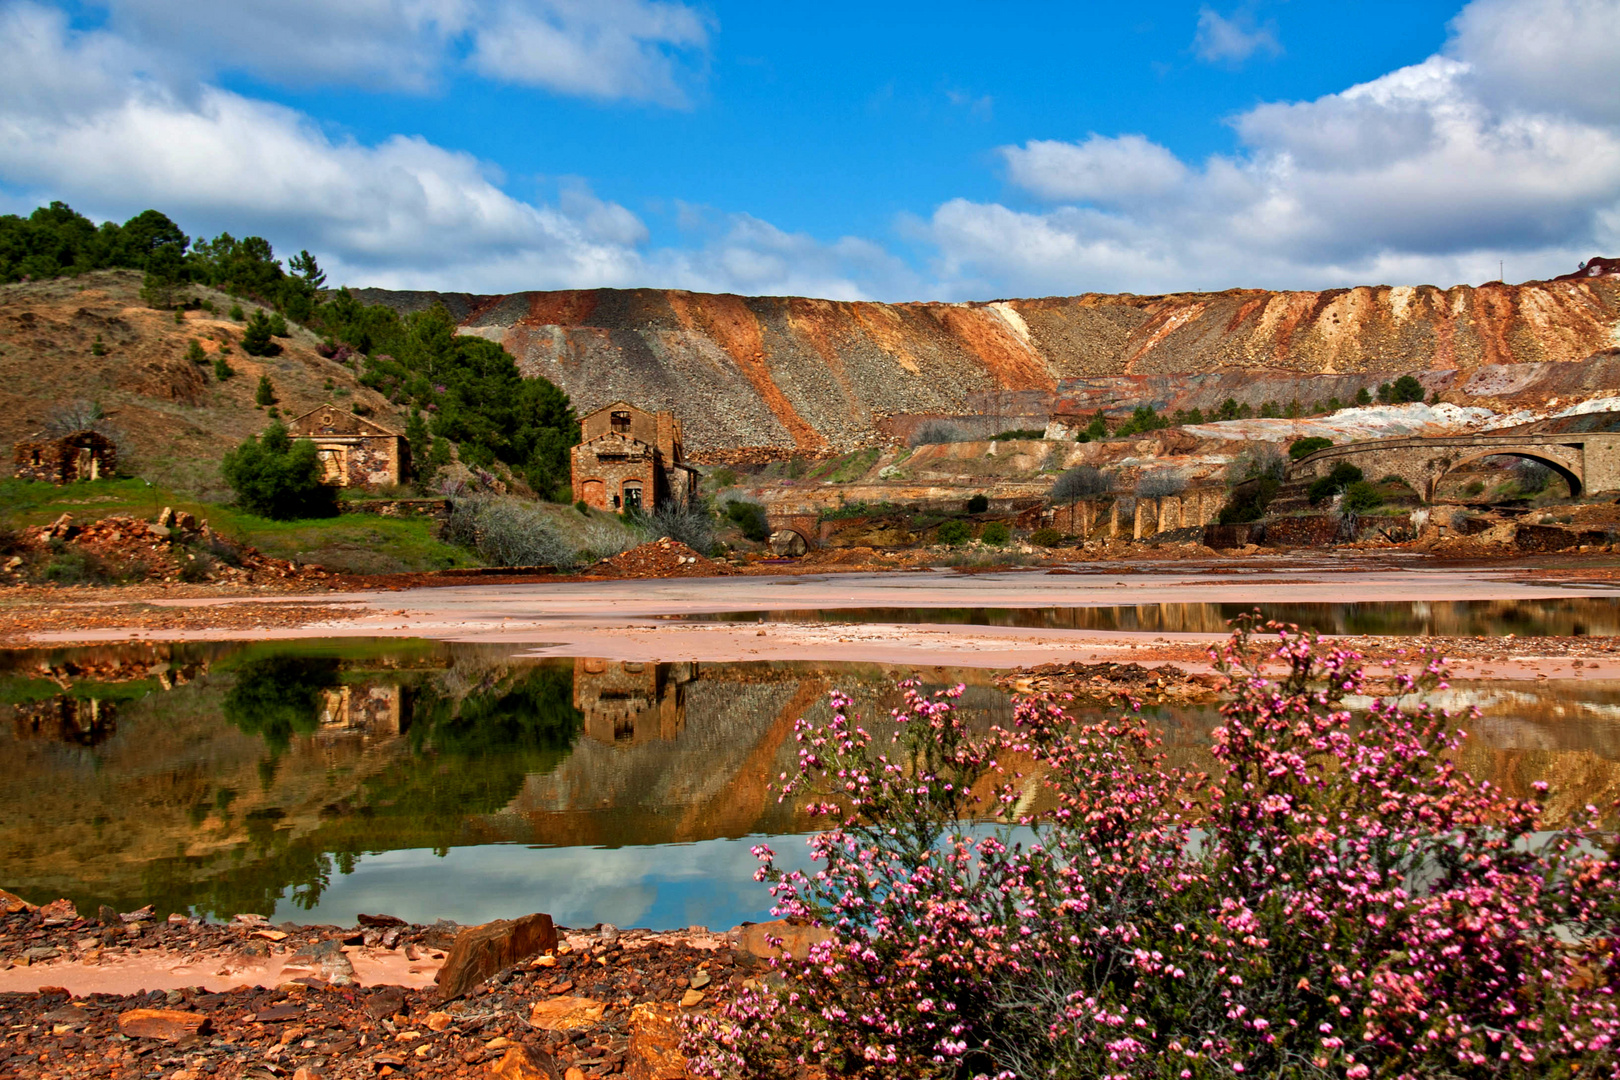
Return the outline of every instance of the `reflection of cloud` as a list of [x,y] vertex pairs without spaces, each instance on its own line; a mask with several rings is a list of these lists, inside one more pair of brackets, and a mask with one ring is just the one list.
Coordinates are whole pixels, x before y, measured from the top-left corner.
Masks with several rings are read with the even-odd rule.
[[[759,838],[651,847],[599,848],[536,848],[514,845],[490,845],[456,848],[441,856],[426,848],[363,855],[351,874],[334,877],[315,909],[304,912],[283,899],[273,915],[274,920],[352,925],[358,913],[388,913],[417,923],[446,918],[469,925],[543,910],[565,926],[588,926],[603,922],[662,930],[700,924],[723,930],[744,921],[768,919],[771,900],[767,887],[752,880],[757,864],[749,849]],[[768,837],[786,869],[808,865],[805,837]]]

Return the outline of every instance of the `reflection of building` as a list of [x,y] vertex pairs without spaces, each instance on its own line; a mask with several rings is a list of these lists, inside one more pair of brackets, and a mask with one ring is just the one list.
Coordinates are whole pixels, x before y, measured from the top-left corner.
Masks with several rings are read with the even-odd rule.
[[584,734],[605,744],[635,744],[653,740],[672,740],[683,730],[685,722],[685,685],[698,677],[696,663],[651,663],[617,662],[591,658],[580,658],[575,660],[574,705],[584,716]]
[[16,735],[19,739],[31,737],[53,739],[85,746],[96,746],[114,733],[116,708],[113,702],[90,698],[76,698],[63,695],[57,695],[48,699],[14,706],[14,723]]
[[328,403],[292,420],[288,425],[288,433],[293,438],[314,441],[322,464],[324,483],[339,487],[373,487],[401,484],[409,473],[409,447],[404,435]]
[[324,733],[357,731],[365,735],[391,736],[400,734],[403,727],[403,690],[399,685],[381,684],[336,685],[321,691],[322,701],[319,714],[320,730]]
[[698,473],[684,462],[681,425],[671,412],[649,413],[619,400],[581,418],[581,442],[571,450],[573,498],[595,508],[616,511],[641,508],[651,511],[668,501],[683,505],[697,494]]

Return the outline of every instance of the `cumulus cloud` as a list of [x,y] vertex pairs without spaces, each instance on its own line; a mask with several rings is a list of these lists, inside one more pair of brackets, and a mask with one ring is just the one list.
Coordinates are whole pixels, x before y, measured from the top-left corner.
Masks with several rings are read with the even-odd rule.
[[1228,18],[1206,6],[1200,9],[1193,47],[1195,54],[1204,61],[1213,63],[1222,62],[1240,64],[1259,51],[1278,56],[1283,50],[1270,25],[1256,25],[1252,13],[1243,8]]
[[680,106],[689,98],[686,83],[701,75],[709,41],[709,22],[696,9],[670,0],[236,0],[228,4],[198,4],[176,0],[101,0],[112,32],[196,74],[235,69],[281,85],[348,84],[370,89],[427,91],[439,84],[447,71],[463,64],[489,79],[599,99],[632,99]]
[[[1040,200],[1068,203],[1036,212],[958,199],[939,206],[924,230],[939,250],[938,273],[961,291],[999,282],[1002,291],[1069,291],[1082,288],[1152,290],[1262,285],[1281,287],[1340,285],[1376,281],[1451,281],[1495,277],[1499,257],[1524,277],[1564,273],[1582,258],[1620,246],[1620,116],[1606,113],[1614,97],[1591,92],[1594,85],[1611,86],[1620,64],[1620,6],[1610,0],[1478,0],[1459,16],[1443,54],[1314,101],[1265,103],[1233,119],[1243,149],[1190,164],[1140,136],[1092,137],[1079,143],[1035,142],[1002,149],[1010,180]],[[1563,68],[1578,76],[1565,96],[1539,73]],[[1557,32],[1551,36],[1520,33],[1545,16]]]

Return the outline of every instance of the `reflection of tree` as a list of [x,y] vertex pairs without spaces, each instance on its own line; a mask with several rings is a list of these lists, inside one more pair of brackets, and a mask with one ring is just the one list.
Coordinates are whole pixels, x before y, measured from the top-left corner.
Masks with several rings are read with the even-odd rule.
[[[335,874],[351,873],[362,853],[417,848],[445,849],[482,840],[473,817],[505,807],[519,791],[527,775],[551,771],[569,755],[583,720],[572,704],[573,678],[569,668],[544,666],[457,698],[431,679],[410,696],[410,750],[322,809],[320,825],[307,832],[275,827],[286,815],[275,807],[256,810],[246,817],[247,842],[232,850],[159,861],[148,866],[144,883],[146,900],[165,900],[176,907],[192,907],[223,918],[245,911],[269,913],[283,894],[303,910],[314,908]],[[285,749],[292,734],[314,730],[320,689],[338,682],[333,662],[274,657],[245,664],[225,704],[225,715],[234,725]]]
[[235,684],[223,700],[224,718],[246,734],[261,736],[273,755],[287,750],[293,734],[306,734],[315,730],[319,721],[320,691],[337,683],[339,667],[335,659],[275,655],[244,662],[237,670]]

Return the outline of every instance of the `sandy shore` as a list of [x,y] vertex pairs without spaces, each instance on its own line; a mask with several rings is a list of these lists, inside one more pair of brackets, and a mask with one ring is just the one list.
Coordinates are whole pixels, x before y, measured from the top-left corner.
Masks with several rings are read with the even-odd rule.
[[[1199,666],[1220,632],[1142,631],[970,625],[927,618],[928,610],[1223,604],[1523,600],[1615,597],[1620,591],[1606,583],[1539,580],[1536,571],[1524,567],[1452,568],[1339,558],[1265,560],[1252,566],[1112,563],[1061,573],[1011,571],[968,575],[942,571],[458,586],[316,597],[147,599],[159,611],[186,610],[185,628],[105,625],[73,627],[73,604],[56,599],[54,626],[25,636],[29,643],[322,637],[410,637],[512,645],[533,656],[590,656],[627,661],[815,660],[1007,668],[1055,662],[1135,661]],[[1508,678],[1620,677],[1620,662],[1599,649],[1579,650],[1580,666],[1564,650],[1539,654],[1528,638],[1505,655],[1458,660],[1457,676]],[[805,619],[802,614],[848,608],[906,609],[906,621],[849,623]],[[682,621],[671,616],[709,616],[727,613],[761,613],[762,622]],[[317,604],[341,606],[341,618],[324,617]],[[288,604],[299,605],[306,618],[287,618]],[[278,612],[256,625],[254,609]]]

